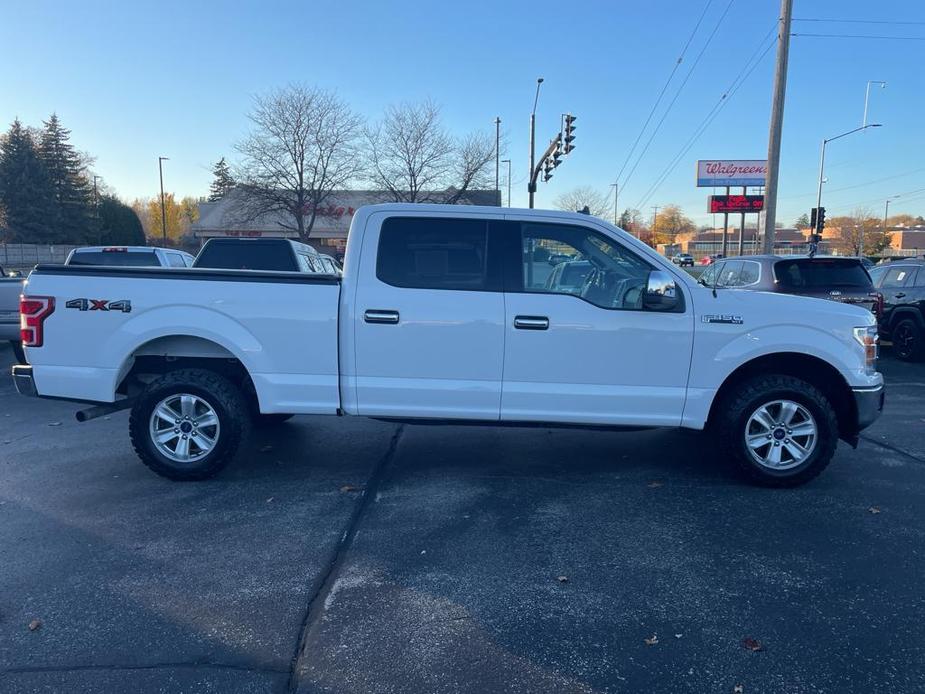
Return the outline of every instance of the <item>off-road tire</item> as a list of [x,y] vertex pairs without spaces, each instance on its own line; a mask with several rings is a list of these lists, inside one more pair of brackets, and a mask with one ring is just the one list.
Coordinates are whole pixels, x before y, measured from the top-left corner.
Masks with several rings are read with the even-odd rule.
[[[250,421],[246,400],[241,390],[225,377],[215,372],[202,369],[179,369],[165,374],[148,385],[132,407],[129,423],[130,436],[134,450],[144,464],[157,474],[172,480],[182,481],[203,480],[216,475],[231,462],[248,432]],[[195,395],[207,401],[219,418],[220,432],[215,447],[200,459],[187,463],[180,463],[172,460],[160,452],[151,438],[150,421],[153,410],[162,399],[176,393],[186,393]]]
[[[714,431],[718,446],[724,456],[749,482],[768,487],[797,487],[818,476],[830,462],[835,452],[839,436],[838,422],[833,405],[818,388],[796,377],[785,375],[759,375],[739,383],[720,403]],[[817,442],[811,454],[796,467],[785,470],[771,470],[753,459],[746,446],[746,425],[752,414],[762,405],[781,399],[791,400],[805,407],[815,420],[817,431]]]

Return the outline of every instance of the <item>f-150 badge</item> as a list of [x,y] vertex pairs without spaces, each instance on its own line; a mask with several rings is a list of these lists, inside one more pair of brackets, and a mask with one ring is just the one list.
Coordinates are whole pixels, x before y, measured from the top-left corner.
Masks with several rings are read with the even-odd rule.
[[112,301],[82,298],[79,298],[66,301],[65,308],[71,308],[83,311],[120,311],[126,313],[131,312],[132,309],[130,300],[116,300]]
[[725,324],[742,324],[743,320],[741,316],[733,315],[711,315],[702,315],[702,322],[706,323]]

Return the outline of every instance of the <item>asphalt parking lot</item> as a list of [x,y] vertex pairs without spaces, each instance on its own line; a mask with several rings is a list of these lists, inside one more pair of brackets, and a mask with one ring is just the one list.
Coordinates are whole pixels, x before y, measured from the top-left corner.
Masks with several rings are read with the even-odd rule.
[[0,362],[0,692],[286,692],[573,692],[892,692],[925,691],[925,366],[881,360],[889,389],[885,413],[855,451],[843,444],[823,476],[799,490],[768,490],[745,486],[714,458],[707,438],[681,430],[629,433],[388,425],[373,421],[302,417],[254,436],[245,454],[219,478],[202,483],[174,483],[156,477],[138,462],[127,439],[127,413],[78,425],[72,404],[18,397],[8,375],[12,354],[3,346]]

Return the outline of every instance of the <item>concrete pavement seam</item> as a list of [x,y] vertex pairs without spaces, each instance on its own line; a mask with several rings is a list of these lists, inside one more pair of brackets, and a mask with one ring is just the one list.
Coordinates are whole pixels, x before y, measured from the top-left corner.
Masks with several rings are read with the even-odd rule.
[[312,628],[319,622],[324,610],[324,604],[336,581],[346,554],[352,543],[360,523],[369,505],[375,498],[388,465],[394,457],[405,426],[401,424],[396,429],[384,454],[376,464],[369,477],[361,498],[350,518],[340,540],[326,563],[326,568],[318,585],[308,602],[300,630],[296,649],[292,659],[289,674],[288,691],[293,693],[297,690],[299,682],[298,665],[306,651]]
[[925,463],[925,458],[923,458],[894,446],[877,440],[865,435],[859,437],[863,440],[909,458],[920,463]]
[[268,666],[253,666],[211,662],[170,662],[133,665],[107,664],[109,665],[100,664],[48,666],[15,666],[0,670],[4,674],[17,674],[89,671],[136,671],[166,669],[195,669],[199,668],[284,674],[289,672],[289,668],[276,668]]

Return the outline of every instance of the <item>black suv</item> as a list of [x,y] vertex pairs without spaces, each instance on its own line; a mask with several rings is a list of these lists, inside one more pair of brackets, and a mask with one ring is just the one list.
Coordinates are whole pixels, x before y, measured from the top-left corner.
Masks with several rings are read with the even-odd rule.
[[897,357],[904,360],[919,360],[925,357],[925,260],[907,259],[876,266],[869,271],[875,286],[883,296],[883,306],[879,328],[882,335],[893,343],[893,350]]

